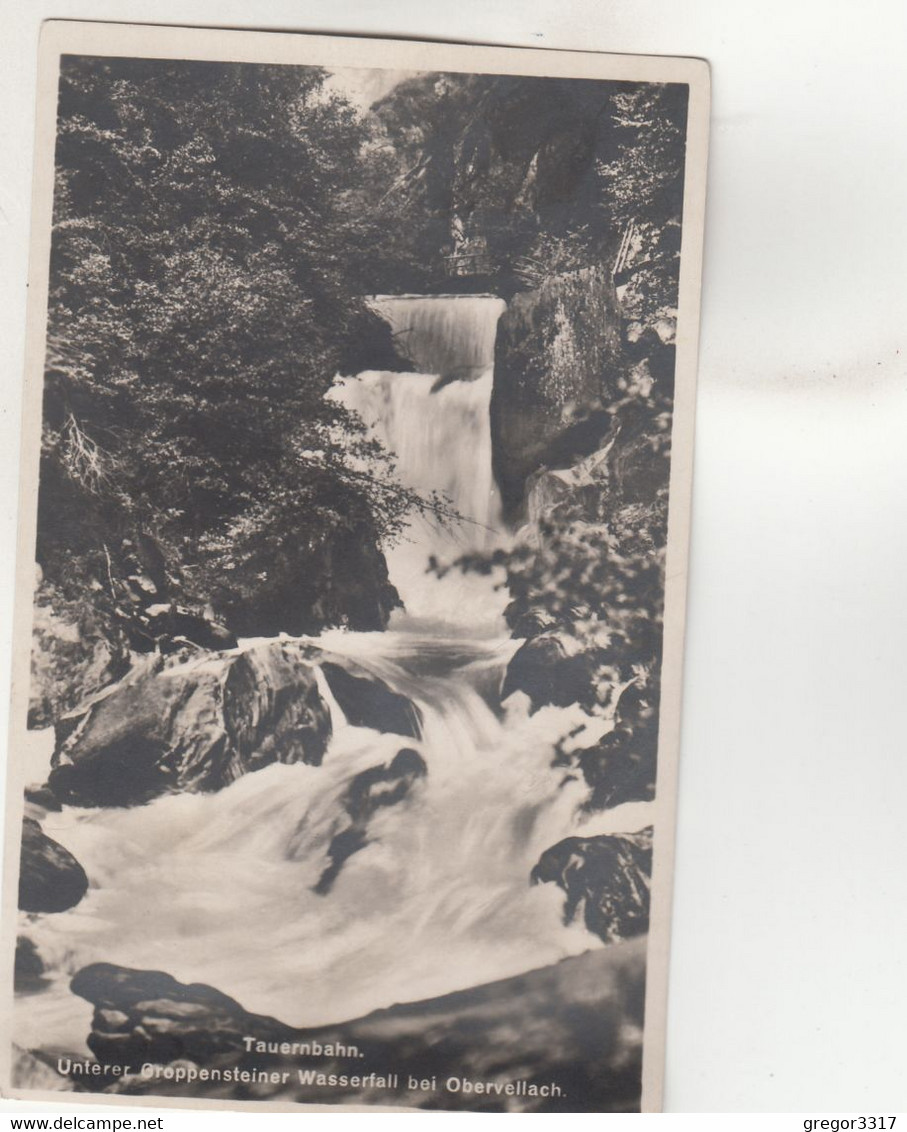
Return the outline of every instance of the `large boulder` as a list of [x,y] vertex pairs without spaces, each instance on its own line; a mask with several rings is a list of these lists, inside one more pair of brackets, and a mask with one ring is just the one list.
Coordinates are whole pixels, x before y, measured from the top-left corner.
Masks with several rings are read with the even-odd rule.
[[625,361],[622,354],[621,327],[617,301],[610,275],[604,268],[590,267],[547,278],[537,289],[516,294],[499,322],[491,410],[492,441],[495,472],[506,509],[513,514],[522,504],[526,478],[540,467],[566,467],[601,448],[612,422],[606,408],[616,389]]
[[184,1057],[202,1065],[225,1055],[236,1055],[243,1049],[242,1036],[248,1033],[272,1041],[286,1040],[294,1036],[291,1028],[269,1018],[261,1018],[248,1014],[235,1000],[205,984],[182,984],[164,972],[135,970],[97,962],[80,970],[70,983],[73,993],[91,1002],[95,1009],[88,1046],[102,1064],[134,1065],[150,1061],[164,1063]]
[[413,738],[421,738],[421,715],[418,708],[406,697],[395,692],[380,678],[364,673],[356,675],[340,664],[325,660],[320,665],[333,695],[350,724],[374,729],[384,733],[392,733]]
[[582,913],[585,926],[607,943],[640,935],[648,930],[652,856],[652,826],[635,833],[605,835],[587,838],[569,837],[544,852],[530,874],[531,884],[555,883],[565,891],[564,922],[570,924]]
[[26,816],[23,820],[22,834],[18,902],[21,911],[33,913],[50,913],[66,911],[78,904],[88,889],[88,878],[83,868],[71,853],[44,833],[37,821]]
[[507,668],[501,695],[503,700],[516,691],[522,691],[529,697],[532,712],[545,705],[566,706],[583,699],[588,682],[588,662],[585,656],[573,648],[569,639],[555,632],[547,632],[528,640],[516,651]]
[[272,641],[238,652],[214,653],[167,667],[149,666],[60,723],[49,784],[59,799],[74,805],[127,806],[141,804],[164,793],[216,791],[241,776],[274,762],[320,764],[331,733],[330,713],[319,692],[315,672],[302,645],[289,641]]
[[48,984],[43,961],[34,943],[30,938],[21,935],[17,937],[14,964],[14,989],[17,994],[28,994],[37,993],[45,989]]
[[632,684],[621,693],[615,713],[613,730],[604,735],[594,746],[576,752],[577,763],[592,791],[588,806],[591,810],[599,810],[630,802],[650,801],[654,798],[657,766],[659,687],[657,681],[651,681],[645,686]]
[[328,851],[328,863],[313,890],[321,896],[329,892],[347,860],[369,844],[368,830],[370,819],[380,809],[400,804],[408,797],[415,783],[426,776],[428,768],[422,756],[410,747],[400,750],[389,764],[370,767],[356,775],[350,783],[341,802],[349,822],[332,838]]

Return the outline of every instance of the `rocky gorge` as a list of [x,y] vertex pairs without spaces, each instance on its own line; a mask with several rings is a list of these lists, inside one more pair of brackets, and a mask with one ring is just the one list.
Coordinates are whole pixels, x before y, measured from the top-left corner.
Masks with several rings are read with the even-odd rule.
[[[148,1081],[124,1070],[100,1081],[65,1071],[66,1088],[319,1101],[321,1085],[294,1076],[285,1057],[265,1059],[266,1080],[201,1076],[201,1070],[253,1072],[244,1034],[272,1043],[363,1046],[363,1079],[395,1060],[408,1068],[391,1088],[345,1084],[328,1099],[511,1111],[569,1110],[571,1092],[615,1111],[633,1107],[638,1082],[658,739],[663,579],[673,386],[673,306],[650,288],[651,235],[633,235],[616,203],[599,237],[573,222],[597,191],[620,131],[604,116],[565,152],[560,131],[603,96],[590,86],[527,125],[526,105],[542,107],[546,90],[466,83],[455,98],[491,100],[486,120],[446,138],[447,158],[407,130],[425,172],[399,209],[443,218],[450,256],[436,246],[418,292],[361,291],[342,326],[318,338],[320,377],[305,393],[317,422],[297,421],[292,462],[275,441],[274,464],[253,483],[224,466],[202,468],[206,506],[228,508],[213,534],[185,499],[146,523],[110,521],[101,481],[90,481],[92,529],[118,535],[91,547],[88,576],[65,580],[45,547],[37,594],[31,724],[53,730],[46,779],[30,786],[22,844],[21,929],[17,960],[23,1080],[61,1071],[23,1017],[30,1006],[52,1021],[69,1061],[120,1067],[142,1059],[173,1070]],[[524,1081],[526,1093],[461,1092],[409,1084],[442,1075],[459,1080]],[[87,482],[91,444],[64,420],[57,454]],[[395,103],[374,111],[388,129],[407,103],[445,94],[404,83]],[[220,405],[217,381],[209,412],[232,438],[245,403]],[[262,419],[301,409],[275,394]],[[339,1060],[308,1066],[349,1080]],[[444,167],[450,196],[426,183]],[[508,142],[507,122],[517,114],[523,131]]]
[[[574,621],[579,600],[592,604],[598,594],[574,588],[562,596],[511,583],[505,617],[512,626],[514,645],[489,663],[465,648],[432,657],[425,639],[406,640],[407,650],[392,666],[376,662],[364,636],[260,639],[213,651],[187,639],[155,655],[137,658],[124,677],[57,719],[51,770],[46,784],[31,791],[48,809],[142,808],[168,796],[226,794],[242,778],[263,776],[269,766],[302,764],[319,774],[338,725],[352,733],[384,736],[379,759],[359,757],[342,775],[324,830],[314,841],[306,820],[284,823],[282,855],[310,860],[310,892],[327,901],[340,878],[369,847],[388,843],[388,821],[404,823],[438,773],[432,754],[434,715],[450,684],[427,690],[421,668],[446,676],[472,665],[470,681],[494,714],[512,713],[511,696],[524,696],[530,718],[552,711],[581,712],[575,732],[586,735],[588,711],[610,720],[596,744],[585,748],[558,724],[548,760],[552,771],[569,777],[564,806],[591,813],[650,800],[654,791],[657,714],[656,682],[625,670],[611,643],[581,634]],[[589,454],[587,437],[574,452],[567,446],[579,402],[574,399],[551,425],[550,466],[527,462],[510,577],[555,545],[563,518],[596,535],[604,521],[635,507],[634,547],[657,538],[656,522],[639,521],[639,487],[626,471],[641,433],[623,427],[619,412],[608,416],[600,448]],[[646,933],[652,830],[626,834],[602,833],[543,842],[524,868],[523,885],[561,891],[563,925],[579,924],[608,945]],[[24,924],[19,965],[21,993],[33,995],[51,986],[42,957],[54,948],[39,920]],[[80,872],[84,880],[73,887],[72,904],[83,898],[91,882],[71,853],[58,846],[43,851],[59,874]],[[26,897],[21,907],[44,918],[70,905]],[[607,400],[607,387],[588,376],[588,408],[599,412]],[[175,1066],[190,1056],[166,1045],[147,1054]],[[55,846],[32,820],[28,845]],[[91,983],[95,967],[87,967],[72,982],[77,995]],[[444,1045],[424,1074],[454,1063]],[[372,636],[403,648],[400,632],[385,630]],[[145,1082],[123,1080],[104,1088],[144,1090]],[[382,1098],[384,1103],[415,1101],[405,1090]],[[39,874],[24,851],[23,878]],[[317,1090],[294,1090],[295,1099],[317,1099]],[[443,1095],[415,1100],[444,1107]],[[88,1044],[97,1057],[101,1038],[93,1035]],[[156,1081],[154,1091],[175,1091],[166,1082]],[[592,682],[603,670],[609,678],[602,686]],[[226,1064],[206,1056],[198,1064]],[[220,1027],[204,1014],[202,1026]],[[658,514],[657,501],[642,519]],[[100,849],[87,843],[94,861]],[[489,846],[476,844],[483,858]]]

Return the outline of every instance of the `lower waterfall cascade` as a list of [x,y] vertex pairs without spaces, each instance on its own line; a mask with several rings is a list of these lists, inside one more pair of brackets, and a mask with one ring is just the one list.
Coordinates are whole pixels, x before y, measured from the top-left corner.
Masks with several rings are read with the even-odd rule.
[[[397,545],[385,549],[390,575],[404,603],[385,632],[326,631],[309,641],[330,655],[351,660],[415,704],[423,720],[418,740],[351,725],[322,677],[320,690],[330,707],[334,734],[321,766],[271,764],[212,794],[172,794],[132,809],[83,810],[67,807],[42,819],[46,832],[76,856],[92,881],[88,895],[69,912],[35,918],[27,928],[52,976],[48,988],[17,1005],[19,1041],[52,1033],[73,1052],[83,1049],[90,1006],[68,992],[68,981],[78,968],[95,961],[165,971],[182,981],[209,983],[253,1010],[301,1027],[346,1019],[395,1003],[413,1001],[515,975],[603,945],[579,921],[564,924],[562,891],[554,885],[529,885],[530,873],[543,851],[566,837],[638,830],[650,820],[650,805],[636,802],[594,815],[581,810],[588,788],[553,764],[556,743],[585,726],[584,741],[594,741],[606,725],[577,707],[543,707],[532,715],[521,692],[500,706],[497,699],[507,665],[519,643],[510,638],[501,613],[509,597],[500,576],[428,571],[429,556],[442,561],[508,544],[493,474],[490,420],[495,325],[505,304],[493,296],[376,297],[372,303],[425,372],[369,372],[338,380],[332,395],[360,415],[395,458],[398,474],[407,487],[444,494],[462,522],[417,516]],[[399,802],[374,811],[362,846],[345,860],[328,892],[315,891],[343,817],[343,800],[357,774],[390,763],[402,748],[414,748],[427,770]]]

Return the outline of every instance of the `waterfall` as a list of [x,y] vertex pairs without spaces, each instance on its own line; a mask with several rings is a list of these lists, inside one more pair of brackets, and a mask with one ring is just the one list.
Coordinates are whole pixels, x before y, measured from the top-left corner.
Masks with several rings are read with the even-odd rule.
[[[566,837],[637,830],[651,821],[647,804],[629,804],[596,816],[585,813],[586,783],[555,764],[558,742],[589,747],[609,725],[578,708],[545,707],[532,715],[519,694],[501,706],[498,692],[515,647],[500,613],[509,596],[494,574],[437,576],[426,569],[431,554],[448,562],[466,551],[486,550],[506,542],[492,470],[489,413],[495,324],[504,304],[490,296],[374,299],[395,331],[405,336],[424,373],[368,372],[339,381],[333,395],[361,416],[395,457],[400,479],[415,490],[443,492],[462,519],[452,523],[419,517],[387,555],[392,578],[407,606],[386,633],[325,632],[310,641],[328,657],[354,663],[415,703],[423,723],[419,740],[351,725],[323,683],[334,731],[322,765],[272,765],[241,778],[217,793],[168,795],[135,809],[74,810],[46,814],[43,828],[81,861],[92,881],[88,895],[70,912],[40,917],[27,929],[54,975],[46,992],[17,1001],[16,1039],[27,1048],[48,1042],[74,1053],[84,1048],[91,1008],[69,992],[69,978],[79,968],[96,961],[167,972],[181,981],[209,983],[253,1010],[300,1026],[342,1021],[397,1002],[415,1001],[525,972],[601,945],[580,923],[563,923],[563,893],[553,885],[530,886],[530,873],[544,851]],[[405,795],[372,813],[356,850],[341,865],[329,889],[318,890],[338,835],[349,825],[349,793],[363,777],[388,767],[404,748],[424,765],[425,772]]]
[[424,516],[413,519],[399,545],[385,548],[391,578],[402,598],[410,625],[445,627],[449,633],[466,628],[471,635],[493,635],[503,631],[500,615],[507,598],[500,576],[477,578],[453,569],[442,581],[426,574],[430,557],[448,565],[466,552],[491,550],[505,539],[500,496],[493,474],[490,416],[496,324],[506,304],[491,295],[374,297],[371,304],[388,322],[401,347],[423,372],[405,373],[370,371],[339,381],[334,397],[361,417],[395,459],[397,473],[404,484],[424,495],[437,491],[462,520],[452,522]]
[[476,295],[400,296],[373,296],[370,306],[389,323],[399,351],[411,360],[419,372],[436,375],[443,381],[458,379],[467,381],[476,379],[489,372],[493,364],[497,322],[506,307],[504,301],[492,295]]

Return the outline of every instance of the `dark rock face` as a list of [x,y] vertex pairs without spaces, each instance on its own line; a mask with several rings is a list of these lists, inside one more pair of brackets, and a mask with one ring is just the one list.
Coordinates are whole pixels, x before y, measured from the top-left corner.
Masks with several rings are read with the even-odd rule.
[[43,962],[32,940],[24,936],[17,936],[14,966],[14,989],[17,994],[30,994],[39,992],[44,989],[47,980],[43,977],[45,970]]
[[415,782],[427,775],[427,766],[423,758],[414,749],[404,748],[398,752],[390,764],[371,767],[357,775],[350,784],[343,800],[343,807],[350,820],[349,824],[333,837],[328,852],[329,862],[313,891],[322,896],[330,891],[346,860],[368,844],[367,832],[369,820],[378,809],[395,805],[407,798]]
[[26,802],[39,807],[48,812],[58,812],[62,810],[62,806],[60,802],[46,784],[31,784],[25,788],[24,795]]
[[118,576],[117,601],[112,609],[96,604],[92,590],[77,600],[68,599],[56,586],[42,580],[36,593],[29,727],[47,726],[129,673],[134,653],[173,653],[186,646],[219,651],[236,647],[237,639],[229,630],[201,612],[180,605],[168,595],[167,573],[162,552],[151,536],[140,535],[134,540],[124,539],[110,570]]
[[164,793],[213,791],[274,761],[320,764],[331,733],[330,714],[318,691],[313,669],[304,658],[304,647],[289,641],[272,641],[240,653],[217,653],[167,667],[150,666],[59,724],[49,785],[55,794],[70,805],[125,806],[141,804]]
[[[314,1029],[293,1029],[270,1017],[249,1014],[237,1002],[207,985],[182,985],[167,974],[95,964],[78,972],[71,989],[95,1006],[88,1044],[100,1064],[136,1067],[146,1062],[196,1071],[195,1080],[158,1079],[73,1076],[75,1087],[130,1095],[209,1096],[232,1099],[389,1104],[435,1109],[472,1109],[486,1111],[633,1111],[639,1108],[645,958],[644,940],[603,949],[527,974],[437,998],[378,1011],[350,1022]],[[269,1078],[240,1083],[197,1079],[198,1068],[266,1072]],[[452,1092],[444,1087],[449,1076],[499,1083],[501,1092]],[[548,1095],[505,1095],[503,1085],[517,1080],[534,1086],[555,1083],[559,1090]],[[347,1075],[347,1082],[330,1087],[299,1079],[300,1072]],[[410,1090],[409,1078],[438,1078],[434,1088]],[[385,1077],[385,1087],[368,1086],[365,1080],[372,1072]],[[244,1034],[266,1045],[263,1050],[246,1050]]]
[[186,1058],[203,1065],[223,1055],[237,1054],[242,1048],[242,1034],[262,1033],[272,1040],[284,1040],[292,1036],[292,1029],[269,1018],[258,1018],[248,1014],[232,999],[213,988],[202,984],[183,985],[165,973],[154,971],[138,971],[100,963],[81,969],[71,982],[72,992],[94,1004],[95,1010],[88,1045],[100,1063],[125,1065],[153,1061],[163,1063]]
[[[629,398],[614,410],[614,443],[608,455],[607,466],[609,483],[608,500],[608,518],[615,534],[626,549],[652,550],[667,545],[667,501],[670,471],[670,447],[667,429],[670,421],[671,397],[665,390],[654,386],[647,404],[638,398]],[[641,368],[648,372],[647,364]]]
[[382,631],[386,626],[391,612],[400,605],[399,595],[389,580],[386,561],[379,547],[373,522],[365,513],[350,515],[349,525],[325,531],[319,543],[289,547],[284,556],[267,564],[268,580],[252,592],[221,604],[228,627],[239,636],[275,636],[283,632],[291,635],[316,634],[328,626],[344,626],[357,631]]
[[406,697],[392,691],[384,681],[369,675],[355,675],[337,663],[325,660],[320,666],[332,692],[349,723],[355,726],[369,727],[384,733],[392,733],[417,739],[421,737],[421,716],[417,707]]
[[578,700],[583,683],[585,663],[583,656],[570,656],[564,643],[556,633],[549,632],[529,639],[517,650],[508,666],[502,691],[502,699],[517,691],[522,691],[529,696],[533,711],[544,705],[566,706]]
[[82,866],[65,848],[44,834],[38,822],[26,816],[23,820],[18,902],[21,911],[35,913],[48,913],[64,911],[77,905],[88,889],[88,879]]
[[538,289],[517,294],[500,320],[496,348],[491,420],[495,472],[507,510],[515,514],[522,502],[526,478],[542,466],[565,467],[600,448],[611,424],[604,405],[613,394],[622,365],[620,322],[616,297],[608,272],[600,268],[587,268],[546,279]]
[[162,651],[171,651],[185,642],[210,650],[225,650],[237,647],[237,639],[229,630],[210,619],[174,604],[158,603],[145,608],[143,619],[150,637],[162,643]]
[[637,833],[601,836],[589,838],[568,837],[544,852],[531,874],[531,883],[557,883],[567,895],[564,910],[564,923],[573,922],[581,910],[586,927],[608,943],[642,934],[648,929],[652,855],[652,826]]
[[589,808],[598,810],[629,802],[648,801],[654,798],[657,766],[658,722],[658,684],[644,689],[632,685],[622,693],[616,709],[614,730],[602,737],[596,745],[579,752],[577,761],[585,779],[592,789]]

